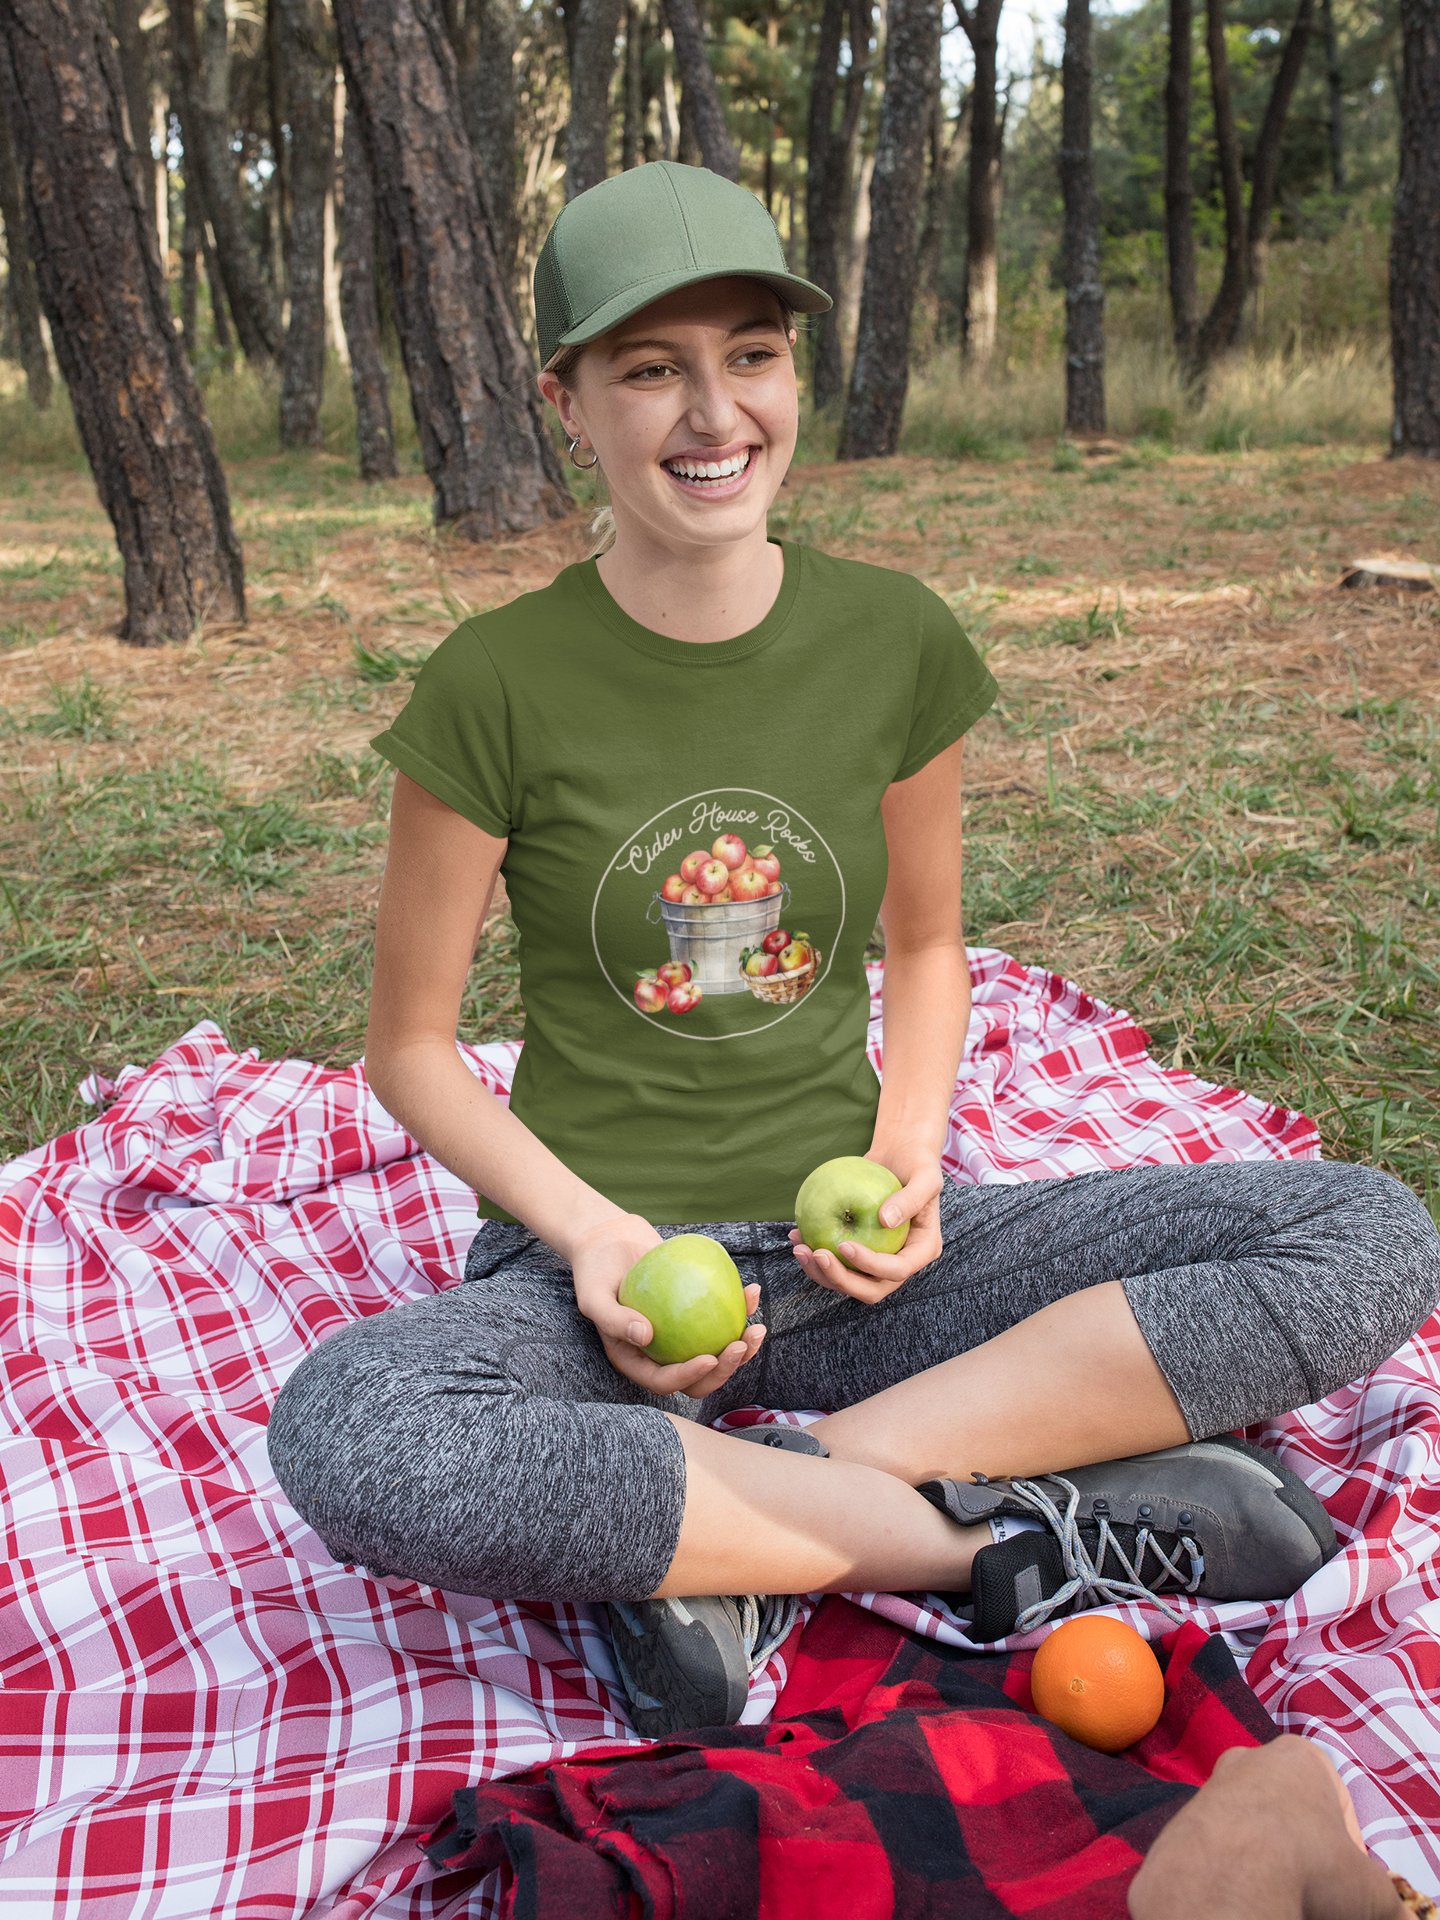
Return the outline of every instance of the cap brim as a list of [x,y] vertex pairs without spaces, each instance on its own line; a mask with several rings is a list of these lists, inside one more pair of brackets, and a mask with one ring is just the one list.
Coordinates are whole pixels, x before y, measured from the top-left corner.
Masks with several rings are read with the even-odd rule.
[[772,289],[792,310],[808,314],[829,311],[833,305],[831,297],[814,284],[789,273],[758,271],[749,265],[713,266],[670,274],[636,284],[613,296],[583,320],[559,336],[556,347],[587,344],[660,298],[692,285],[723,278],[742,278],[759,281]]

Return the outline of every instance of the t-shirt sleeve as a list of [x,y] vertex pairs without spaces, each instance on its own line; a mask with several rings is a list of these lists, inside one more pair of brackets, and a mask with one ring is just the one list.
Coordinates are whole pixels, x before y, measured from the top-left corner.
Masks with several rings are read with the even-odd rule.
[[998,697],[998,687],[961,625],[939,595],[916,583],[922,598],[920,613],[920,648],[909,734],[904,757],[894,777],[897,781],[910,777],[969,730]]
[[469,621],[445,639],[423,666],[409,701],[389,727],[371,742],[377,753],[483,831],[497,838],[508,837],[512,826],[512,754],[510,720],[504,688],[485,643]]

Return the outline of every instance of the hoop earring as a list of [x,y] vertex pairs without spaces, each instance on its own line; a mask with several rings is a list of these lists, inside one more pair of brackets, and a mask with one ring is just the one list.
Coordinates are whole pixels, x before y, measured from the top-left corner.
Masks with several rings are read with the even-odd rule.
[[598,465],[599,459],[598,450],[592,449],[594,457],[587,463],[579,461],[576,457],[576,450],[579,443],[579,436],[571,438],[569,445],[569,456],[572,466],[581,471],[589,471]]

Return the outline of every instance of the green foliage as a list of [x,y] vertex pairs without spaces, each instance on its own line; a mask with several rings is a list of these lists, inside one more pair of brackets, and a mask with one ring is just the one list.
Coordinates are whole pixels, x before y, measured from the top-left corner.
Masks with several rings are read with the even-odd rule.
[[54,736],[74,738],[86,742],[114,739],[116,733],[120,702],[110,691],[94,684],[88,668],[79,680],[65,686],[50,680],[51,704],[35,713],[28,722],[32,730]]

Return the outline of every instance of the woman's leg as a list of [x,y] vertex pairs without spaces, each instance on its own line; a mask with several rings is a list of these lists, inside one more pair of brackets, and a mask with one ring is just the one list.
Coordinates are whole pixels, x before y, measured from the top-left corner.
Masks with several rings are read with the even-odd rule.
[[1015,1187],[951,1188],[945,1198],[946,1254],[876,1308],[788,1281],[777,1264],[763,1311],[771,1330],[759,1359],[726,1388],[726,1401],[842,1408],[813,1429],[833,1457],[819,1460],[742,1448],[701,1428],[684,1430],[688,1485],[683,1526],[661,1593],[966,1586],[971,1556],[991,1541],[988,1526],[935,1535],[913,1486],[932,1477],[1032,1475],[1130,1455],[1247,1424],[1312,1400],[1371,1370],[1424,1322],[1440,1291],[1440,1239],[1419,1201],[1395,1180],[1364,1167],[1306,1162],[1156,1168]]

